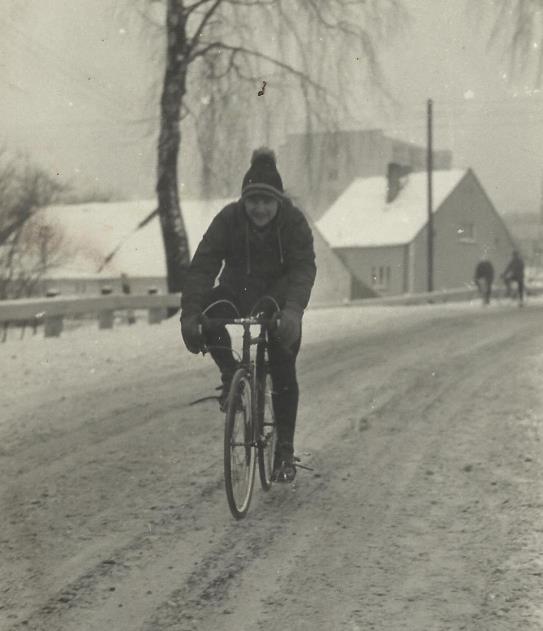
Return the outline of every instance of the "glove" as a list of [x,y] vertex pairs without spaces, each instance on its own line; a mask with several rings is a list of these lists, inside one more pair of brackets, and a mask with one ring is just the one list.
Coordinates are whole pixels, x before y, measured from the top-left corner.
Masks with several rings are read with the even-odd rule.
[[302,311],[294,307],[286,306],[281,312],[279,316],[279,325],[276,331],[276,337],[282,346],[288,349],[298,340],[301,334],[301,327]]
[[203,344],[203,339],[201,327],[201,318],[199,314],[193,315],[181,315],[181,332],[184,343],[189,352],[197,354],[201,351]]

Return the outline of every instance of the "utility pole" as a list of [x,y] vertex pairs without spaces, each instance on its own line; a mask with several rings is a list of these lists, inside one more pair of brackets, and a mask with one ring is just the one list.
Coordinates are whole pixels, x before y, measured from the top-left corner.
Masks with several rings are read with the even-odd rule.
[[433,188],[432,183],[433,161],[432,136],[432,100],[428,98],[427,105],[427,193],[428,211],[427,234],[427,288],[429,292],[433,291],[433,270],[434,248],[433,209],[433,202],[432,198]]
[[537,249],[535,253],[535,264],[539,272],[543,266],[543,203],[543,175],[541,181],[540,202],[539,215],[538,238],[537,245]]

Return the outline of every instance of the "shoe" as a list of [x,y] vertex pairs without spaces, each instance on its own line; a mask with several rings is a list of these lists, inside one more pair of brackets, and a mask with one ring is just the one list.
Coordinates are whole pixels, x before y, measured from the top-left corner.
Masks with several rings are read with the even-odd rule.
[[220,412],[226,412],[230,387],[230,383],[227,384],[223,384],[222,389],[221,387],[221,392],[218,397]]
[[284,482],[288,483],[293,482],[296,476],[296,466],[295,464],[296,460],[293,454],[283,452],[282,454],[278,453],[275,454],[273,471],[271,478],[273,482]]
[[221,376],[222,386],[220,386],[221,392],[218,397],[219,405],[221,411],[224,412],[226,411],[230,389],[231,384],[233,376],[233,371],[232,373],[222,373]]
[[220,388],[221,391],[217,398],[219,403],[219,407],[221,412],[226,412],[230,387],[230,383],[226,384],[223,384]]

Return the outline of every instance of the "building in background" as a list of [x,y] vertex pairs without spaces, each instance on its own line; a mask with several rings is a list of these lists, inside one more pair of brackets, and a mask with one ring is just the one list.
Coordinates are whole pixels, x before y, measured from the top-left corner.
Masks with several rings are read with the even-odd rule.
[[[137,294],[155,290],[162,293],[166,291],[166,268],[160,223],[157,215],[146,222],[156,207],[156,200],[142,200],[51,206],[42,211],[44,220],[56,231],[60,231],[71,252],[63,264],[49,271],[39,291],[43,293],[48,290],[56,289],[62,294],[100,294],[106,286],[116,293],[122,293],[122,274],[130,279],[131,292]],[[222,200],[185,200],[183,204],[183,215],[190,251],[193,252],[211,219],[226,201]]]
[[518,246],[521,251],[526,264],[532,268],[543,271],[543,220],[540,214],[534,213],[505,213],[503,218]]
[[[42,211],[44,221],[55,230],[60,231],[72,254],[59,266],[51,269],[36,289],[37,294],[44,295],[49,291],[57,291],[63,295],[99,295],[106,289],[116,293],[123,293],[122,280],[125,274],[130,280],[130,288],[133,295],[155,291],[162,293],[167,291],[165,257],[159,220],[157,216],[146,222],[156,206],[155,200],[144,200],[57,206],[48,207]],[[351,274],[313,226],[318,273],[311,300],[312,304],[335,303],[347,300],[350,294]],[[182,203],[182,213],[187,234],[189,249],[192,256],[205,231],[218,211],[232,200],[220,199],[198,200],[184,199]]]
[[[412,173],[396,164],[390,164],[386,175],[355,179],[315,224],[325,240],[343,262],[352,275],[350,299],[423,292],[428,289],[427,208],[427,174],[422,172]],[[513,238],[472,170],[449,169],[433,172],[433,199],[434,249],[433,286],[435,290],[465,287],[471,283],[476,263],[485,255],[492,261],[496,270],[503,269],[515,246]]]
[[[362,177],[382,176],[390,162],[409,166],[412,172],[426,171],[427,151],[425,147],[386,136],[380,128],[371,130],[333,131],[289,134],[285,142],[279,150],[279,161],[289,193],[304,206],[308,214],[317,220],[355,179]],[[439,170],[451,169],[452,164],[452,153],[447,150],[433,152],[434,169]]]

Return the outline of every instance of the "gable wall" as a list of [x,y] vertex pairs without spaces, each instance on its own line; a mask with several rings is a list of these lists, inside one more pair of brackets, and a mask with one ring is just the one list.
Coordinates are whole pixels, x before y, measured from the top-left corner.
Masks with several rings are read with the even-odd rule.
[[[504,268],[514,246],[513,242],[502,219],[497,213],[472,172],[468,171],[466,175],[434,215],[434,273],[433,278],[435,290],[461,287],[471,283],[476,263],[486,254],[494,266],[497,277]],[[410,246],[413,262],[412,292],[427,291],[427,235],[424,227]],[[473,238],[459,233],[461,227],[466,228],[473,227]]]
[[[338,248],[336,251],[345,264],[356,278],[368,289],[368,296],[375,295],[387,296],[400,294],[406,292],[406,277],[405,273],[406,263],[406,248],[402,245],[397,246],[386,246],[367,248]],[[380,282],[381,276],[384,282]]]
[[350,299],[351,274],[331,248],[314,225],[311,226],[313,235],[317,272],[315,283],[311,294],[310,305],[314,305],[326,303],[340,303]]

